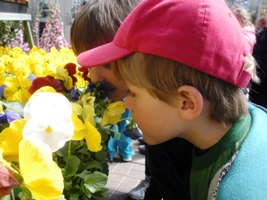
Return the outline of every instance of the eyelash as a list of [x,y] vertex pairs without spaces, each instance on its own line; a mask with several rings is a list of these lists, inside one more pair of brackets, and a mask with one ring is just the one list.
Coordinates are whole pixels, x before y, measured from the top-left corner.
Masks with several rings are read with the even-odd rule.
[[133,97],[136,95],[133,93],[129,90],[127,90],[127,94],[132,97]]

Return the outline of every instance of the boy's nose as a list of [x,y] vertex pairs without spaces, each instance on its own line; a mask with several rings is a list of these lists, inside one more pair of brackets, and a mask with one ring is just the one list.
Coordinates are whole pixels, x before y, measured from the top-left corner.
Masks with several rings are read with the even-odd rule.
[[102,81],[103,81],[103,79],[100,72],[98,68],[89,68],[90,78],[93,84],[94,82],[94,84]]

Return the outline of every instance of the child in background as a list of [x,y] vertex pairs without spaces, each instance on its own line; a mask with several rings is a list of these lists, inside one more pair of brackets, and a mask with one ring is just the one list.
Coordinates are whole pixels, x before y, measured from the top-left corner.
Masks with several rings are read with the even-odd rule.
[[256,78],[255,69],[253,58],[249,53],[241,26],[232,12],[223,0],[143,0],[123,22],[116,34],[112,42],[83,53],[78,56],[78,62],[83,66],[96,66],[115,61],[113,69],[117,76],[124,80],[130,92],[125,101],[126,107],[132,111],[132,115],[143,132],[143,138],[149,144],[157,144],[176,137],[184,138],[195,146],[192,156],[193,160],[190,175],[190,198],[194,200],[213,199],[249,200],[254,199],[261,200],[266,199],[267,193],[267,132],[265,126],[267,119],[267,109],[248,103],[242,89],[246,87],[250,80]]
[[[252,53],[254,45],[255,45],[256,41],[256,31],[255,27],[251,21],[251,16],[249,12],[249,11],[242,7],[236,6],[235,6],[231,8],[243,30],[244,35],[245,39],[245,48],[247,48],[248,52],[251,53]],[[243,89],[243,91],[246,95],[246,96],[249,100],[249,94],[251,86],[252,83],[249,83],[246,88]],[[255,79],[255,83],[260,81],[256,80]],[[256,71],[256,68],[255,69]]]
[[267,23],[265,18],[266,17],[262,16],[260,17],[255,21],[256,33],[257,34],[258,34],[265,28]]
[[[77,55],[86,50],[93,48],[111,41],[122,21],[127,15],[139,2],[139,0],[118,0],[114,1],[106,0],[89,0],[78,14],[71,27],[71,43],[73,51]],[[120,139],[116,134],[110,137],[108,143],[108,149],[107,149],[111,162],[116,154],[117,153],[121,157],[122,161],[127,162],[132,160],[131,138],[122,133],[125,131],[128,124],[126,120],[124,120],[113,126],[113,130],[120,133]],[[125,97],[127,90],[124,84],[116,79],[110,72],[110,65],[106,65],[96,69],[89,69],[92,84],[93,83],[103,82],[109,85],[109,99],[112,101],[121,101]],[[127,109],[122,116],[122,119],[131,117],[131,114]]]
[[256,32],[255,27],[251,21],[251,16],[249,12],[245,8],[239,7],[233,7],[232,10],[235,15],[237,18],[240,24],[243,29],[243,30],[247,43],[246,47],[248,48],[249,52],[252,52],[254,45],[256,42]]

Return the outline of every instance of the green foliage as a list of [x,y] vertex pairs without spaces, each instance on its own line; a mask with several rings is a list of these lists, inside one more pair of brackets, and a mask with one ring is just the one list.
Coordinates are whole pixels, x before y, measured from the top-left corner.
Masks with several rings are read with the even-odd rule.
[[70,141],[66,143],[64,147],[57,151],[54,155],[54,159],[62,169],[64,180],[64,192],[65,198],[70,200],[87,199],[99,199],[105,196],[107,190],[105,186],[107,182],[108,168],[107,161],[107,153],[104,147],[102,151],[95,153],[89,151],[87,147],[86,143],[83,139],[83,141]]
[[32,196],[32,195],[29,189],[25,187],[20,187],[20,188],[22,192],[20,193],[19,194],[20,200],[29,200],[33,199]]

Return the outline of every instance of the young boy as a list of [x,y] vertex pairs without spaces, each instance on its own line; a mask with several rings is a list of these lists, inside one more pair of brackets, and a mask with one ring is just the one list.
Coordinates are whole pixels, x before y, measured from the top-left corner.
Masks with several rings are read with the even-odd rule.
[[267,112],[264,108],[249,104],[242,90],[255,75],[251,73],[256,70],[252,60],[252,56],[248,54],[242,29],[234,15],[223,0],[143,0],[123,22],[111,43],[99,47],[79,55],[78,62],[85,67],[95,66],[116,61],[113,67],[114,72],[125,81],[130,91],[125,102],[127,107],[143,132],[143,137],[148,144],[157,144],[176,137],[183,138],[194,144],[193,161],[190,174],[190,199],[228,199],[235,200],[266,199],[267,193],[267,148],[267,135],[265,125],[267,118]]
[[[170,200],[184,199],[188,199],[189,193],[189,179],[188,175],[190,170],[191,164],[192,144],[183,139],[175,138],[171,140],[158,145],[148,146],[146,156],[145,171],[146,179],[141,181],[140,184],[129,192],[129,196],[133,199],[139,200],[146,199],[161,200],[162,198]],[[89,0],[74,21],[71,28],[71,40],[72,48],[75,54],[78,54],[82,52],[112,41],[113,38],[122,21],[139,2],[139,0]],[[105,81],[112,86],[109,97],[113,101],[121,100],[127,96],[127,88],[124,82],[116,78],[109,64],[84,69],[85,70],[89,69],[92,82],[96,83],[101,81]],[[112,140],[109,144],[115,144],[112,143],[120,140]],[[112,148],[109,149],[111,153]]]

